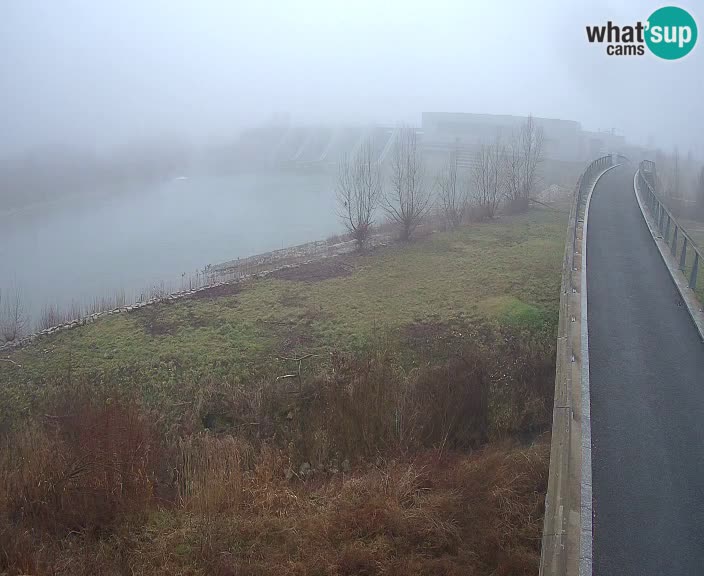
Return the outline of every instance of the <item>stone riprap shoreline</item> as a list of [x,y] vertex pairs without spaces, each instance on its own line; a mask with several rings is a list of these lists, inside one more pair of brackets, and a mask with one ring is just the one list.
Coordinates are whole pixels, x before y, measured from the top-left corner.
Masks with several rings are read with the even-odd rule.
[[[41,337],[92,323],[103,317],[123,313],[127,313],[155,304],[191,297],[205,291],[253,278],[260,278],[287,268],[294,268],[321,260],[354,252],[357,244],[352,240],[343,240],[336,242],[321,240],[272,251],[219,264],[206,266],[203,274],[194,281],[198,286],[185,290],[175,291],[165,295],[151,298],[116,308],[88,314],[83,317],[50,327],[13,341],[0,345],[0,351],[7,351],[24,346]],[[388,233],[379,233],[372,236],[369,243],[372,248],[386,245],[392,241],[392,235]]]

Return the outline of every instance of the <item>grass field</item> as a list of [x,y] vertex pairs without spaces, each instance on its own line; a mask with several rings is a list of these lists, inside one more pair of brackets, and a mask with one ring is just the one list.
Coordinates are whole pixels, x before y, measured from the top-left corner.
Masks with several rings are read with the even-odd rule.
[[129,313],[105,317],[95,323],[43,338],[10,354],[0,368],[0,574],[216,574],[222,576],[272,574],[535,574],[538,566],[544,495],[547,483],[555,337],[566,217],[565,207],[558,206],[433,234],[409,244],[396,244],[362,255],[334,258]]
[[[679,219],[679,223],[687,232],[694,241],[701,252],[704,251],[704,222],[695,220]],[[704,263],[700,259],[696,291],[697,296],[700,302],[704,303]],[[694,251],[690,248],[688,251],[684,273],[689,280],[694,260]]]
[[704,222],[692,220],[687,220],[681,219],[681,224],[694,239],[698,246],[704,246]]
[[[408,246],[400,245],[379,249],[368,255],[338,259],[271,278],[246,282],[224,295],[161,304],[131,313],[111,316],[96,323],[45,338],[9,356],[23,368],[0,363],[0,380],[5,386],[60,375],[126,370],[147,387],[156,379],[163,384],[177,376],[192,381],[207,377],[245,379],[255,373],[269,374],[287,370],[275,357],[312,353],[324,356],[333,349],[357,349],[380,333],[399,340],[417,325],[488,320],[550,332],[556,325],[565,214],[541,208],[526,214],[468,226],[454,232],[438,233]],[[178,390],[173,391],[175,400],[182,396]]]

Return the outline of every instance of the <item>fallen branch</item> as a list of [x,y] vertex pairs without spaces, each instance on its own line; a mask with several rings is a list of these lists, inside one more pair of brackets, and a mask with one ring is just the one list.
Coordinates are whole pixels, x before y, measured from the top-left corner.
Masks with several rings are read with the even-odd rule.
[[20,368],[22,368],[22,365],[8,358],[0,358],[0,361],[10,363]]
[[311,357],[318,356],[315,354],[309,353],[297,358],[293,357],[293,358],[289,357],[277,356],[277,360],[300,362]]
[[310,353],[304,355],[297,358],[281,357],[277,357],[277,360],[293,361],[298,363],[298,368],[297,373],[293,374],[288,374],[277,377],[276,382],[282,379],[297,378],[299,382],[299,386],[302,387],[302,376],[301,378],[302,364],[303,360],[313,357],[318,355]]
[[285,326],[293,325],[297,324],[293,321],[281,321],[273,320],[259,319],[259,322],[267,324],[272,324],[274,325]]

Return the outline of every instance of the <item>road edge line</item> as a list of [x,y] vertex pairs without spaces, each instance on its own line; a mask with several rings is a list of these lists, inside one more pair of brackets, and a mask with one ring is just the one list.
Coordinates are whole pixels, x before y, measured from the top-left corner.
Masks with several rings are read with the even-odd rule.
[[593,519],[591,439],[591,408],[589,368],[588,320],[587,261],[587,240],[589,211],[592,195],[601,177],[611,170],[623,164],[616,164],[608,168],[597,176],[586,198],[583,225],[581,253],[582,251],[580,314],[581,321],[580,332],[581,372],[582,411],[581,444],[582,453],[581,462],[581,504],[582,527],[580,537],[580,563],[579,576],[593,576],[593,559],[592,555],[593,543]]
[[658,233],[651,215],[649,211],[647,213],[637,190],[637,184],[638,168],[633,176],[633,190],[642,215],[650,234],[673,281],[699,334],[701,342],[704,342],[704,311],[696,297],[689,289],[687,280],[681,272],[675,259],[669,252],[669,245],[663,246],[664,242],[662,238]]

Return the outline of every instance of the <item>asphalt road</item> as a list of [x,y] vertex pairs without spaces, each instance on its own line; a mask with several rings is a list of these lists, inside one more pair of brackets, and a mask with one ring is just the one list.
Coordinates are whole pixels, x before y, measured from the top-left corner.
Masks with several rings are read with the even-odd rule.
[[603,176],[594,191],[589,214],[587,240],[587,288],[592,431],[593,495],[593,572],[595,576],[704,576],[704,347],[645,224],[633,192],[634,167],[618,167]]

